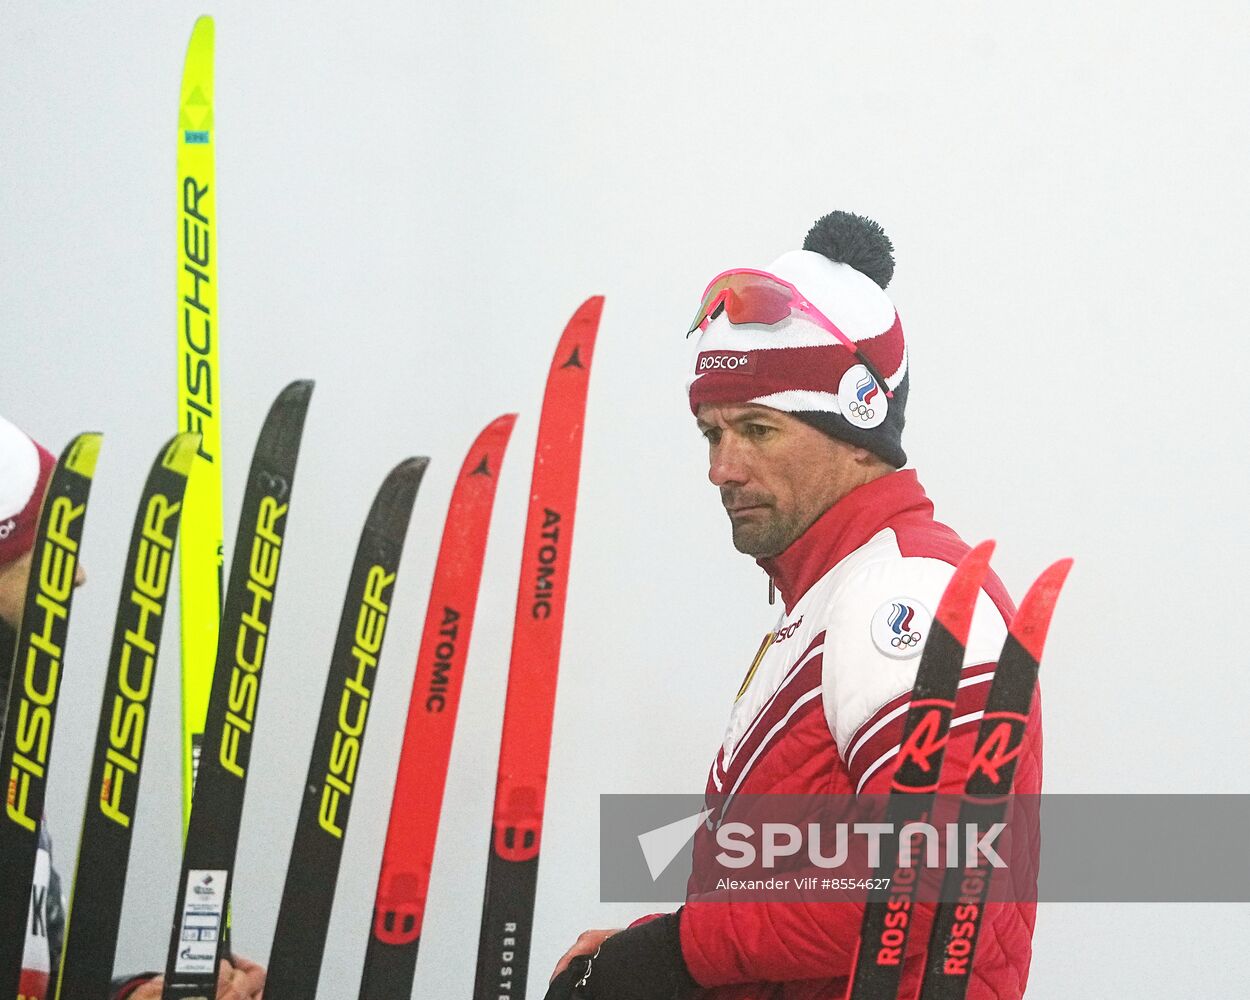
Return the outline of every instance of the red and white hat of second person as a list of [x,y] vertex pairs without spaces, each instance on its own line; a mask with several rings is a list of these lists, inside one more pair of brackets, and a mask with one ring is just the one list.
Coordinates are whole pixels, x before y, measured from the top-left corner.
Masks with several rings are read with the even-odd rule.
[[39,514],[45,490],[55,464],[54,456],[8,420],[0,416],[0,565],[22,557],[33,545]]

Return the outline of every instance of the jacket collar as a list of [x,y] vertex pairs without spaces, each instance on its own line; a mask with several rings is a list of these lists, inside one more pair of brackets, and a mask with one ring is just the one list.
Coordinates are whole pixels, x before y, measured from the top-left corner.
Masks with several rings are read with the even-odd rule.
[[912,511],[932,517],[933,508],[913,469],[889,473],[853,490],[835,503],[783,552],[773,557],[757,560],[758,564],[768,573],[781,594],[788,614],[809,589],[835,565],[866,542],[900,514]]

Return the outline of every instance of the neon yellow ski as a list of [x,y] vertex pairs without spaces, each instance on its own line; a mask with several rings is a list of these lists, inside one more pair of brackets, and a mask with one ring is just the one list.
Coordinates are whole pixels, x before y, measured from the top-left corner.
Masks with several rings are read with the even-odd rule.
[[180,530],[180,577],[183,767],[183,828],[187,822],[214,667],[221,610],[223,555],[220,402],[219,384],[213,96],[214,25],[210,16],[197,19],[187,50],[181,86],[178,130],[177,251],[178,431],[198,432],[203,440],[187,484]]

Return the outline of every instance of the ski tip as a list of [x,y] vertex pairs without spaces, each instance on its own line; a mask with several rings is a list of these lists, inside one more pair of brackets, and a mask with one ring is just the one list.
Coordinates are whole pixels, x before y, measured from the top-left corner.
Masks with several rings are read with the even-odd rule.
[[496,477],[503,460],[517,417],[516,413],[508,413],[497,417],[480,432],[467,453],[460,469],[460,480],[481,477],[494,481]]
[[423,477],[429,463],[429,458],[424,456],[407,457],[391,469],[379,488],[369,516],[371,522],[380,521],[389,526],[383,529],[402,545],[413,506]]
[[993,540],[986,540],[971,549],[959,563],[940,600],[935,617],[961,645],[966,645],[978,595],[989,569],[989,563],[996,544]]
[[579,306],[571,318],[566,328],[566,334],[588,334],[592,335],[597,331],[601,318],[605,300],[603,295],[596,295],[588,298]]
[[410,478],[415,477],[419,479],[425,473],[431,459],[427,456],[411,456],[398,463],[389,473],[388,478]]
[[518,415],[514,413],[508,413],[495,418],[478,434],[466,456],[466,463],[475,462],[477,457],[480,453],[506,449]]
[[311,379],[300,379],[292,382],[285,386],[278,396],[276,402],[286,404],[302,402],[306,404],[311,397],[315,386],[315,381]]
[[490,422],[479,434],[471,450],[475,451],[483,447],[506,446],[518,417],[517,413],[507,413],[501,415]]
[[312,395],[315,383],[311,380],[298,380],[290,383],[281,390],[271,405],[267,418],[267,422],[271,420],[279,413],[284,410],[306,411]]
[[1064,558],[1052,564],[1036,579],[1025,596],[1009,628],[1010,633],[1036,662],[1040,662],[1054,608],[1061,589],[1073,564],[1073,558]]
[[597,323],[601,316],[605,301],[604,295],[592,295],[583,302],[574,316],[592,319]]
[[69,469],[78,474],[87,478],[93,477],[102,443],[103,435],[98,432],[85,432],[75,436],[64,449],[61,456],[61,462]]
[[202,436],[196,432],[181,432],[169,439],[162,448],[160,463],[166,468],[185,478],[190,475],[194,460],[202,441]]
[[415,500],[418,489],[429,464],[429,458],[425,456],[411,456],[401,461],[389,471],[378,491],[379,500],[386,500],[391,507],[402,506],[410,509]]
[[389,487],[400,490],[406,497],[410,490],[415,500],[415,494],[428,467],[431,459],[427,456],[410,456],[398,463],[388,474],[384,483],[383,490]]
[[588,376],[604,302],[603,296],[592,296],[580,305],[566,325],[556,349],[551,368],[551,373],[566,369],[578,370]]
[[271,405],[261,429],[253,459],[254,464],[261,455],[271,456],[291,448],[297,453],[314,384],[311,380],[301,380],[290,383],[282,389]]
[[[187,68],[192,68],[198,72],[203,73],[206,68],[211,75],[211,61],[215,38],[215,24],[212,15],[205,14],[198,16],[194,23],[188,43],[187,56]],[[207,66],[196,65],[196,60],[206,59],[210,61]]]

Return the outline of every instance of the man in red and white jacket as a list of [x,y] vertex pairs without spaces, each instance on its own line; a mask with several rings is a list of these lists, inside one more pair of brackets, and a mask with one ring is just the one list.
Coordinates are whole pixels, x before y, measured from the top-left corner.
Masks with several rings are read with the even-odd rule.
[[[39,513],[55,461],[51,454],[17,427],[0,416],[0,691],[7,695],[29,575]],[[56,982],[65,928],[65,901],[60,878],[52,863],[51,844],[46,824],[41,822],[17,1000],[51,1000],[56,994]],[[260,1000],[266,970],[245,959],[236,957],[222,964],[217,993],[218,1000]],[[160,1000],[164,980],[153,972],[114,978],[110,1000]],[[86,573],[79,562],[74,586],[85,583]],[[0,731],[5,717],[0,711]]]
[[[816,222],[800,251],[788,252],[764,271],[741,269],[720,275],[710,284],[691,332],[700,332],[689,391],[691,408],[709,445],[709,478],[720,490],[737,550],[755,557],[782,596],[784,611],[739,689],[706,785],[709,800],[742,795],[859,795],[888,793],[920,654],[940,596],[968,545],[939,521],[900,445],[909,380],[906,345],[897,313],[884,291],[893,271],[892,245],[877,224],[858,216],[836,212]],[[626,931],[586,931],[556,966],[548,999],[638,1000],[695,997],[719,1000],[810,1000],[845,997],[858,945],[863,903],[773,901],[725,892],[690,896],[679,912],[644,919]],[[991,573],[978,598],[939,791],[960,792],[996,661],[1014,607],[1000,581]],[[987,906],[969,985],[969,1000],[1013,1000],[1023,995],[1030,963],[1035,904],[1003,901]],[[916,906],[899,997],[915,998],[934,905]],[[1014,784],[1018,793],[1040,792],[1042,743],[1036,698]],[[695,838],[695,868],[718,849],[705,826]]]

